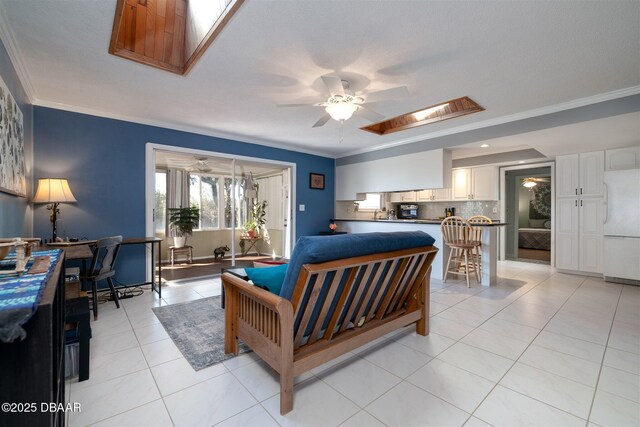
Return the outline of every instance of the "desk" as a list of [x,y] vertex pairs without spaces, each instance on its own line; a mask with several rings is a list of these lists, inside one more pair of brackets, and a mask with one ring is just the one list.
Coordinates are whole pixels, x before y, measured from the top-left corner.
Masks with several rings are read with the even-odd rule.
[[[151,244],[151,281],[135,284],[125,286],[125,287],[136,286],[151,285],[153,291],[155,291],[161,299],[161,245],[162,239],[155,237],[145,237],[141,238],[124,238],[121,245]],[[66,245],[60,248],[65,250],[65,258],[68,260],[81,260],[83,270],[86,271],[86,260],[92,258],[93,254],[88,246],[96,242],[95,240],[85,242],[81,241],[70,245]],[[157,243],[158,265],[158,279],[156,287],[155,263],[156,265],[155,249]]]
[[[149,281],[128,286],[136,286],[151,285],[153,291],[157,292],[160,299],[161,297],[161,247],[162,239],[155,237],[145,237],[141,238],[124,238],[121,245],[150,244],[151,250],[151,265],[150,269],[151,277],[151,281]],[[156,287],[155,264],[156,266],[155,253],[155,246],[157,243],[158,267],[158,278],[157,289]]]

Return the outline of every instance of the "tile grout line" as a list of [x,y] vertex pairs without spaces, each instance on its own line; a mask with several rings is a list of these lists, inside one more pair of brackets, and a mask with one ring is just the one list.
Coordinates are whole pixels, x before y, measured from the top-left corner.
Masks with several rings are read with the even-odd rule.
[[622,294],[624,288],[621,285],[620,291],[618,295],[618,300],[616,304],[616,309],[612,318],[608,336],[605,345],[605,350],[603,353],[599,371],[598,372],[598,376],[594,387],[594,391],[591,402],[588,415],[587,421],[590,421],[597,392],[600,379],[604,365],[604,360],[606,356],[608,345],[615,320],[615,315],[617,314],[618,306],[619,306]]

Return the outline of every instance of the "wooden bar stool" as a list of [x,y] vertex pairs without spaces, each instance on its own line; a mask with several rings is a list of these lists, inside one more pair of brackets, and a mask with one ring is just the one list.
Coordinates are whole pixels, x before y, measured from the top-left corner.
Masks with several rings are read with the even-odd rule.
[[[456,274],[465,275],[466,279],[467,287],[470,287],[469,274],[471,269],[474,273],[479,284],[480,278],[478,270],[475,248],[481,245],[479,241],[471,239],[471,228],[467,222],[461,217],[455,216],[447,218],[441,223],[441,227],[443,238],[443,243],[450,247],[451,251],[448,259],[443,282],[446,283],[449,273]],[[451,266],[452,260],[455,265],[452,271]]]
[[[471,228],[471,239],[480,242],[482,241],[482,227],[478,227],[473,225],[482,224],[492,224],[492,220],[484,215],[475,215],[467,219],[467,221]],[[482,270],[482,266],[481,257],[482,247],[481,242],[475,249],[476,254],[478,262],[478,268],[481,276]]]

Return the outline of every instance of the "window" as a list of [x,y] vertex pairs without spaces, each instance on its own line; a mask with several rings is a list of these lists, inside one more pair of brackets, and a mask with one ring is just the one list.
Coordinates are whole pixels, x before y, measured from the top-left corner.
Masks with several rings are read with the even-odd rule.
[[381,193],[366,193],[366,199],[362,201],[358,201],[359,210],[375,210],[381,208]]
[[189,174],[189,194],[191,206],[197,206],[200,210],[200,224],[199,229],[217,229],[219,225],[219,178],[205,175],[195,174]]
[[224,228],[231,228],[231,216],[232,202],[231,197],[233,194],[236,200],[235,211],[235,219],[236,227],[241,228],[245,224],[248,219],[248,203],[244,191],[241,180],[236,180],[235,186],[232,186],[232,178],[224,178]]
[[154,212],[155,228],[155,232],[158,233],[164,234],[166,230],[166,216],[167,188],[167,175],[166,171],[156,171],[155,176],[155,208]]

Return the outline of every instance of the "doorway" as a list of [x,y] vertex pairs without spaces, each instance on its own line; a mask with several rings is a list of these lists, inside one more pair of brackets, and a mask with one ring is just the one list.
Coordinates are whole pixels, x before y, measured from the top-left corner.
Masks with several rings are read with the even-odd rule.
[[[147,232],[162,239],[163,281],[182,280],[219,274],[222,268],[249,266],[255,260],[288,257],[291,251],[295,225],[292,216],[295,164],[176,147],[147,144]],[[187,239],[188,250],[172,251],[174,230],[167,221],[169,208],[188,207],[197,207],[199,211],[198,225]],[[192,259],[189,263],[187,254],[192,254]],[[175,254],[171,264],[171,252]]]
[[501,237],[501,259],[553,265],[554,239],[554,169],[552,163],[507,167],[501,168],[502,194],[502,218],[507,224]]

